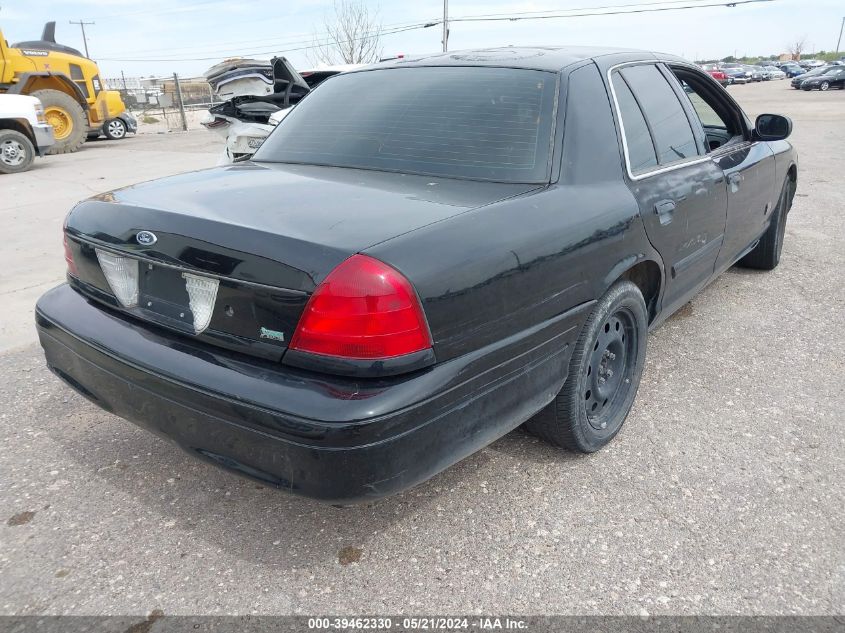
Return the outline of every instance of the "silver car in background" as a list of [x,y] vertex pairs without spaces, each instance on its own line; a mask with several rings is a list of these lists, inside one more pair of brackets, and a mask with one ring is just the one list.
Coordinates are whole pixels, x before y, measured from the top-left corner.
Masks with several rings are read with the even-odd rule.
[[786,78],[786,73],[778,68],[774,66],[767,65],[762,68],[767,74],[767,78],[770,80],[781,80]]

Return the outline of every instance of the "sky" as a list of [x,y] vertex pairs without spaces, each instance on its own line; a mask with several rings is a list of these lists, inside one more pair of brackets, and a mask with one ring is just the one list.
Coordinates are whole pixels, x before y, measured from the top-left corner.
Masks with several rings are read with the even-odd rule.
[[[299,70],[316,65],[302,48],[311,44],[323,29],[323,20],[333,12],[332,0],[79,0],[0,0],[0,28],[9,42],[38,39],[45,21],[56,20],[57,42],[83,50],[80,26],[69,24],[70,19],[96,22],[86,27],[90,56],[98,62],[103,77],[166,75],[176,72],[184,76],[197,76],[223,58],[238,56],[265,58],[284,53]],[[790,43],[805,36],[807,53],[835,49],[845,8],[844,0],[775,0],[750,4],[634,14],[515,21],[451,22],[449,50],[496,46],[557,44],[628,47],[655,50],[694,59],[714,59],[732,55],[764,55],[786,52]],[[733,0],[549,0],[449,0],[449,18],[495,14],[583,12],[599,7],[632,5],[650,9],[725,3]],[[360,0],[379,16],[380,23],[389,30],[441,20],[443,12],[442,0]],[[384,56],[441,51],[441,26],[384,35],[381,43]]]

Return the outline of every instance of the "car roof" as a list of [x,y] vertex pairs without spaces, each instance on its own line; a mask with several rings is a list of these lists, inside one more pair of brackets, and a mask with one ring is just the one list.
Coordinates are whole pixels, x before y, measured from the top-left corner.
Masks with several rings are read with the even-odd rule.
[[456,66],[503,67],[557,72],[573,64],[602,57],[617,56],[634,59],[670,61],[690,63],[677,56],[634,49],[603,47],[557,46],[509,47],[474,49],[408,56],[371,65],[361,71],[366,71],[375,69],[405,67]]

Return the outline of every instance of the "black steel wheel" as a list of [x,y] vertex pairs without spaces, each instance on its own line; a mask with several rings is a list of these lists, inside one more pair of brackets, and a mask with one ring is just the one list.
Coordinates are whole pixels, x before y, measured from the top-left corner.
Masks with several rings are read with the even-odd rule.
[[648,320],[646,305],[639,288],[629,280],[615,283],[598,302],[583,328],[572,354],[564,387],[551,404],[526,423],[527,430],[553,444],[580,452],[589,453],[600,449],[619,432],[633,404],[642,372],[645,357]]
[[606,430],[618,416],[615,415],[620,407],[624,405],[634,369],[634,363],[630,362],[636,355],[637,338],[635,333],[636,325],[635,318],[629,309],[623,307],[607,317],[601,326],[589,357],[583,389],[583,396],[585,412],[589,424],[597,431]]

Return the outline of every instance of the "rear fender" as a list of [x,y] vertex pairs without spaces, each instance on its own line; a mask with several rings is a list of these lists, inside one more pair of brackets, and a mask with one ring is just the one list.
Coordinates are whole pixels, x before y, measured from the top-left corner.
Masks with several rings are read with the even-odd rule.
[[[632,224],[629,241],[634,245],[635,251],[627,254],[610,267],[602,280],[600,287],[596,289],[596,297],[601,296],[617,281],[623,278],[628,278],[635,282],[643,291],[649,312],[650,324],[654,322],[662,306],[663,290],[665,286],[665,270],[662,258],[657,250],[652,246],[647,237],[641,216],[637,215]],[[650,262],[659,272],[656,293],[653,289],[644,287],[643,282],[648,281],[645,285],[650,286],[652,280],[641,280],[636,277],[632,278],[629,273],[646,262]]]

